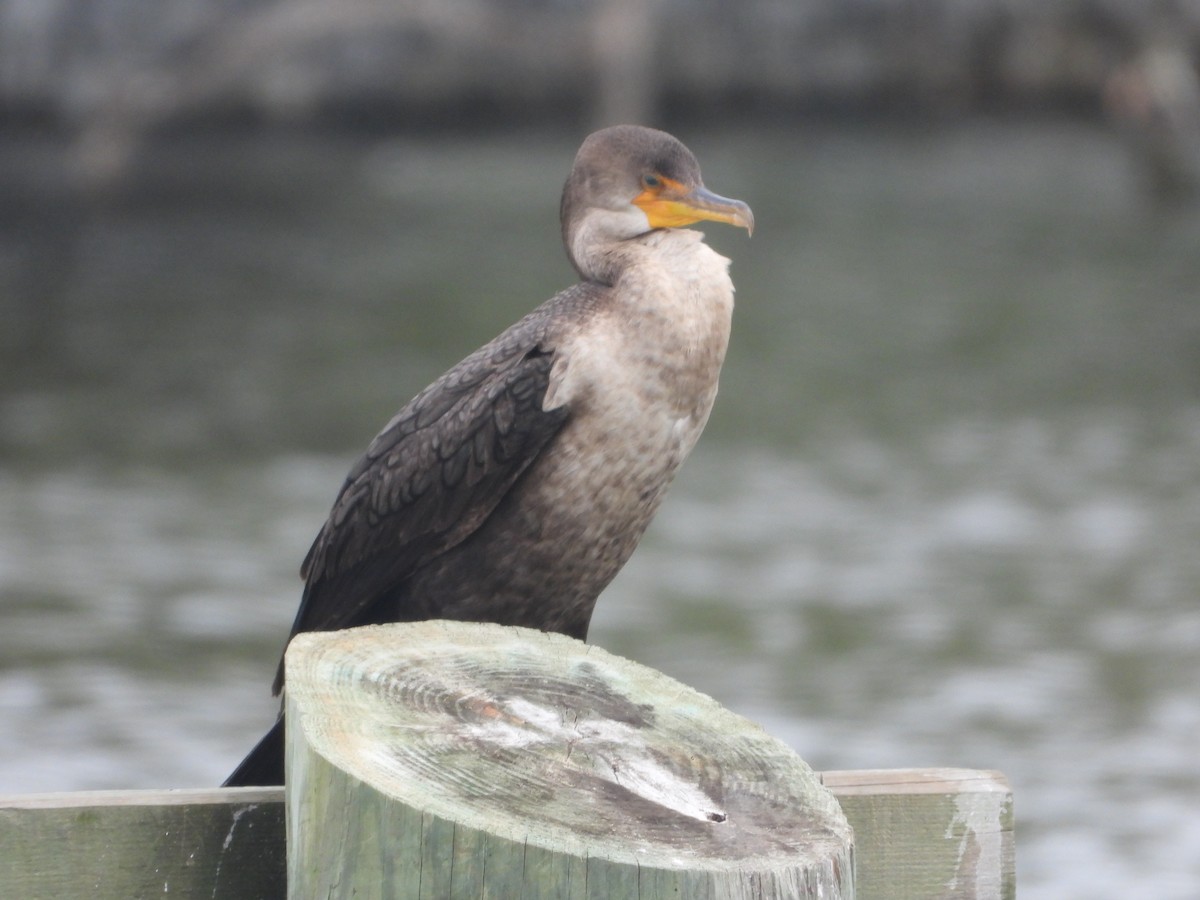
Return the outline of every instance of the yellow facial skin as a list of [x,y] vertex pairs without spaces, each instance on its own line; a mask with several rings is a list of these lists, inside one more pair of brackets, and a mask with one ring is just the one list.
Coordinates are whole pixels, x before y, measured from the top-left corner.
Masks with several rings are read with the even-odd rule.
[[652,228],[664,228],[681,227],[705,220],[720,222],[744,228],[752,234],[754,223],[753,214],[748,205],[740,201],[719,196],[700,185],[690,189],[678,181],[658,175],[648,175],[643,178],[644,189],[632,202],[644,212]]

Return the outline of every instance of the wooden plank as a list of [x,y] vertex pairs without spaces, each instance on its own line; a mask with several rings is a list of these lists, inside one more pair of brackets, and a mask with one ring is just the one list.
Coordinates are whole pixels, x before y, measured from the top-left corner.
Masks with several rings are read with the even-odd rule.
[[[281,900],[285,895],[285,853],[283,789],[240,788],[166,791],[86,792],[0,797],[0,898],[122,900],[163,895],[215,897],[221,900]],[[1015,895],[1012,791],[1000,773],[965,769],[827,771],[821,778],[838,799],[855,831],[857,900],[911,900],[942,897],[966,900],[1011,900]],[[476,856],[479,849],[464,838],[455,840],[455,853]],[[583,897],[583,873],[571,878],[571,898]],[[170,844],[156,839],[159,834],[176,836]]]
[[1012,790],[1000,772],[960,769],[909,769],[866,771],[830,771],[821,778],[838,799],[856,833],[857,887],[858,900],[1010,900],[1016,896]]
[[285,895],[285,844],[282,790],[246,788],[198,790],[65,793],[0,797],[0,897],[27,900],[59,900],[86,897],[92,900],[136,900],[166,896],[215,898],[219,900],[281,900]]

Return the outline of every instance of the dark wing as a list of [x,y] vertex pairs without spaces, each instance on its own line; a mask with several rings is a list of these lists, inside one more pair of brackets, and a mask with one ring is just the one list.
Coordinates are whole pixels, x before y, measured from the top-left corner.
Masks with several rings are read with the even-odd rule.
[[[569,413],[565,407],[543,412],[542,405],[554,359],[553,352],[543,348],[545,306],[454,367],[416,397],[392,419],[353,468],[301,568],[306,585],[292,631],[331,630],[360,623],[369,608],[425,562],[450,549],[474,532],[563,425]],[[282,684],[282,662],[273,688],[277,694]]]

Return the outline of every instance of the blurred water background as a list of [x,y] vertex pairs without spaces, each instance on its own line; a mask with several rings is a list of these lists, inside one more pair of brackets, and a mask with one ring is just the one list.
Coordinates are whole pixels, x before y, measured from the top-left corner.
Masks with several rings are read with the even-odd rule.
[[[664,105],[663,121],[698,154],[711,188],[751,203],[759,223],[754,237],[708,227],[710,243],[732,258],[738,297],[734,337],[711,424],[637,555],[599,602],[590,640],[678,677],[764,725],[818,768],[961,766],[1002,769],[1015,787],[1020,896],[1033,898],[1200,897],[1200,210],[1181,190],[1165,198],[1142,154],[1094,108],[1019,110],[774,111],[761,97],[751,110]],[[0,133],[0,792],[216,785],[274,717],[268,685],[300,592],[297,568],[351,462],[395,409],[449,365],[573,279],[558,238],[557,197],[588,116],[540,114],[507,127],[495,111],[426,127],[314,128],[259,122],[111,133],[56,127],[29,115]]]

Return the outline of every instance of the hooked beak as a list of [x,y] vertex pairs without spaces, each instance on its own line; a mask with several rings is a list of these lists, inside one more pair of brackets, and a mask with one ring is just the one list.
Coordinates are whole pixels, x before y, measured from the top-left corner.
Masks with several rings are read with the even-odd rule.
[[754,219],[751,209],[744,202],[719,196],[700,185],[690,189],[674,179],[660,178],[660,184],[646,189],[631,201],[644,212],[652,228],[666,228],[686,226],[702,220],[715,221],[745,228],[750,235],[753,231]]

